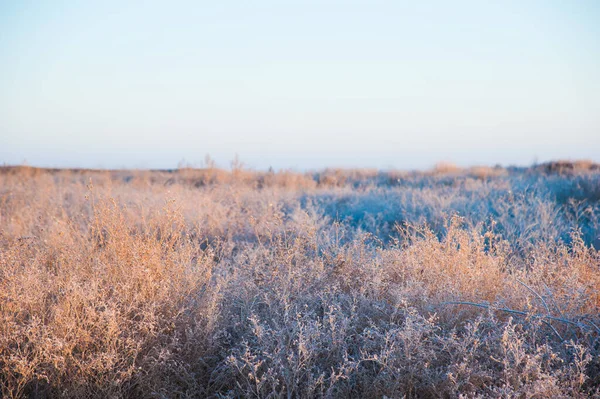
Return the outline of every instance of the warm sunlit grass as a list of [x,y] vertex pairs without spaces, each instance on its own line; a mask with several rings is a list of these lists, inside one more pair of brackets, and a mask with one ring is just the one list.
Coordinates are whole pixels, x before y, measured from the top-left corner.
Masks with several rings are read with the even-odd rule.
[[600,379],[600,173],[593,163],[580,162],[571,167],[564,162],[527,169],[437,167],[432,173],[327,170],[319,173],[253,172],[238,166],[231,172],[214,168],[165,171],[78,171],[5,168],[0,171],[0,391],[3,397],[433,397],[586,397],[599,395]]

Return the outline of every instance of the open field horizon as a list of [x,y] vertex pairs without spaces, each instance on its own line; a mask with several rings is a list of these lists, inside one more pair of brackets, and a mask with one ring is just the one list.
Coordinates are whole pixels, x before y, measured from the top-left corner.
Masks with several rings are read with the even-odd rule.
[[411,1],[281,0],[67,1],[0,1],[0,399],[340,399],[600,399],[600,0]]
[[417,398],[573,398],[600,397],[600,165],[590,161],[558,161],[525,167],[461,167],[443,162],[425,171],[332,169],[310,172],[249,170],[237,161],[227,170],[214,167],[161,170],[78,170],[9,166],[0,167],[0,394],[8,398],[239,398],[310,398],[314,397]]
[[364,171],[382,173],[438,173],[450,170],[454,172],[466,172],[478,169],[501,169],[514,171],[535,170],[554,172],[578,172],[593,171],[600,167],[600,161],[592,158],[553,158],[543,161],[534,160],[528,163],[502,163],[498,162],[478,163],[459,163],[443,160],[419,167],[417,166],[401,168],[395,167],[338,166],[334,164],[323,167],[310,167],[298,168],[291,166],[272,167],[274,166],[257,167],[247,162],[236,154],[231,160],[218,162],[208,154],[200,161],[188,161],[184,158],[172,166],[158,167],[108,167],[100,166],[96,167],[78,166],[50,166],[36,163],[32,164],[26,161],[13,163],[5,162],[0,165],[4,172],[11,170],[26,169],[54,172],[62,171],[87,172],[160,172],[172,173],[179,171],[192,170],[201,171],[214,170],[226,173],[238,169],[253,173],[294,173],[307,175],[336,170],[342,173],[356,171]]

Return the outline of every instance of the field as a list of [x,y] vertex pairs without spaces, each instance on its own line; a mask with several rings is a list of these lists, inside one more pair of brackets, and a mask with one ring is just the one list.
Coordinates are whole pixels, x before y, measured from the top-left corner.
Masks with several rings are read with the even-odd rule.
[[0,167],[0,386],[2,398],[131,398],[244,397],[267,398],[358,397],[365,398],[579,398],[600,396],[600,167],[590,162],[556,162],[524,168],[463,168],[441,164],[431,171],[414,172],[357,170],[328,170],[312,173],[249,171],[236,164],[231,170],[182,168],[168,171],[130,171],[56,170],[21,167]]

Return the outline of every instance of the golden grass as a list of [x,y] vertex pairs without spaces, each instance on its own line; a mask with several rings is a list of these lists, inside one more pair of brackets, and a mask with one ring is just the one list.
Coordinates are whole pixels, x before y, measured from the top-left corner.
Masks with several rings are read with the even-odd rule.
[[[525,178],[505,170],[438,168],[435,173],[454,175],[451,186],[440,176],[439,184],[429,175],[332,170],[310,175],[287,171],[264,173],[237,169],[230,173],[213,168],[170,171],[78,171],[5,168],[0,174],[0,386],[2,397],[460,397],[583,397],[599,395],[600,252],[591,245],[600,231],[595,223],[599,205],[590,201],[580,212],[548,200],[542,191],[530,197],[516,193]],[[538,187],[566,195],[571,180],[543,180]],[[490,207],[498,220],[478,215]],[[452,209],[473,210],[460,217]]]

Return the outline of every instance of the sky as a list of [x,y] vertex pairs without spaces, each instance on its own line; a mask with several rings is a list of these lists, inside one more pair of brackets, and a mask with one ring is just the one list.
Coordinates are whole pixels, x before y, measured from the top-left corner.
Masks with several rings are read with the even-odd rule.
[[223,168],[237,155],[247,167],[306,170],[328,167],[354,167],[414,169],[429,167],[442,160],[462,165],[524,165],[555,159],[590,159],[600,162],[600,4],[597,0],[415,1],[254,0],[250,1],[9,1],[0,1],[0,163],[55,167],[129,168],[173,168],[181,164],[201,166],[207,153]]

